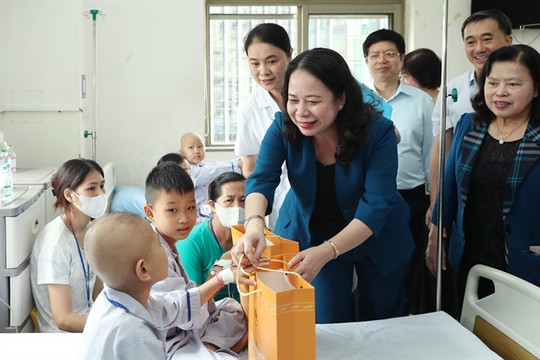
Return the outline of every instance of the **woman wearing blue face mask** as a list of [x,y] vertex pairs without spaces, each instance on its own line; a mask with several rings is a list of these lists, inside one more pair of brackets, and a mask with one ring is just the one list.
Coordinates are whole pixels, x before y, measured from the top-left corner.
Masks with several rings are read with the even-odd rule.
[[84,251],[84,237],[90,220],[101,216],[106,212],[107,200],[104,190],[104,174],[102,169],[95,161],[83,159],[73,159],[64,163],[51,178],[51,183],[56,199],[54,208],[62,207],[64,212],[45,226],[37,238],[31,256],[31,279],[32,291],[38,312],[38,321],[41,332],[82,332],[93,301],[102,289],[102,284],[89,267]]
[[[209,185],[208,192],[209,204],[214,217],[195,226],[187,238],[176,243],[177,249],[180,255],[182,263],[188,274],[189,278],[199,284],[204,283],[209,276],[214,276],[216,272],[231,265],[231,259],[229,251],[233,246],[230,226],[244,223],[244,200],[245,178],[240,174],[233,172],[226,172],[216,177],[214,181]],[[238,294],[234,284],[223,288],[215,297],[216,301],[226,297],[234,297],[238,299]]]

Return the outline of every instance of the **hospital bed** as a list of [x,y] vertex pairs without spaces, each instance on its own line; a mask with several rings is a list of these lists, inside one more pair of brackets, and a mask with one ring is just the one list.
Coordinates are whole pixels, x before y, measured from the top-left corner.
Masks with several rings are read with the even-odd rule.
[[[485,345],[471,332],[443,311],[425,314],[382,320],[353,323],[333,324],[316,324],[316,337],[317,359],[339,360],[354,359],[482,359],[502,359]],[[76,359],[80,348],[81,334],[40,334],[26,333],[22,334],[0,334],[0,347],[3,359],[43,359],[68,360]],[[247,352],[241,353],[241,359],[247,359]]]
[[[476,265],[471,270],[468,275],[464,301],[461,319],[461,323],[480,338],[486,344],[504,358],[515,359],[540,359],[540,288],[528,282],[506,272],[482,265]],[[485,278],[493,281],[495,289],[494,293],[486,297],[478,299],[477,290],[480,278]]]

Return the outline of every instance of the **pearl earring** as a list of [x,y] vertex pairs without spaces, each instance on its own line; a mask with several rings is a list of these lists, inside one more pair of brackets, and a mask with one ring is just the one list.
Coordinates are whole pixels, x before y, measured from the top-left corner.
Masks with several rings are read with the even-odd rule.
[[339,110],[342,110],[343,109],[343,105],[339,105]]

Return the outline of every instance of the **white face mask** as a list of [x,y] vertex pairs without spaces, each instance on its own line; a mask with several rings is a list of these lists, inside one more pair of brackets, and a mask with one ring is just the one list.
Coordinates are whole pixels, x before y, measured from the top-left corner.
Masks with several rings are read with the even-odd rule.
[[245,219],[244,208],[240,207],[224,207],[219,204],[215,202],[216,215],[218,216],[219,220],[223,226],[229,228],[233,225],[243,224]]
[[107,206],[107,198],[105,194],[101,194],[97,196],[93,197],[83,196],[85,195],[79,195],[72,191],[72,193],[78,197],[82,205],[80,206],[75,203],[72,204],[76,207],[84,214],[92,218],[97,218],[101,217],[105,213]]

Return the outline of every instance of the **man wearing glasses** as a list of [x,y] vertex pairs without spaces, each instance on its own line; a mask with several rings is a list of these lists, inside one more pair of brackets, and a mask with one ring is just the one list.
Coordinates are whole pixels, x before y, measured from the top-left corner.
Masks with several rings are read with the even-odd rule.
[[430,96],[422,90],[401,83],[399,77],[402,68],[405,51],[405,43],[403,37],[397,32],[385,29],[381,29],[370,34],[362,45],[366,63],[373,79],[372,88],[375,92],[389,103],[393,108],[391,119],[401,135],[401,141],[398,145],[398,161],[397,188],[409,205],[410,209],[410,220],[409,225],[416,244],[416,248],[409,265],[409,273],[405,283],[406,308],[409,313],[414,314],[428,311],[420,308],[420,284],[421,276],[425,273],[424,254],[427,242],[427,230],[423,220],[429,205],[429,198],[426,194],[426,187],[429,183],[429,165],[431,149],[433,140],[431,115],[433,110],[433,102]]

